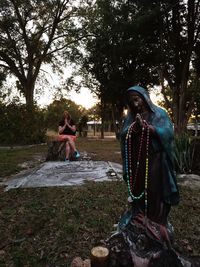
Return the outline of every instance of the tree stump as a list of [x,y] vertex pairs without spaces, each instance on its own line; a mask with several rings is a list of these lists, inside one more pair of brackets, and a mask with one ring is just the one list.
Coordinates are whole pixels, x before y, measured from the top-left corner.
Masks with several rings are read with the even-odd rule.
[[66,156],[66,142],[64,141],[52,140],[48,140],[47,143],[48,148],[46,160],[49,161],[54,161],[58,160],[60,161],[64,161]]
[[99,246],[95,247],[91,250],[91,266],[94,267],[108,267],[109,259],[109,250],[107,248]]

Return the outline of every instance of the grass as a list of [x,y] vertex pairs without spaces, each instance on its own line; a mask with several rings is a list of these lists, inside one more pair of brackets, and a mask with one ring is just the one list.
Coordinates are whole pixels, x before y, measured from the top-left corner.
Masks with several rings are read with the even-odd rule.
[[[44,160],[47,154],[47,146],[43,145],[37,145],[33,146],[28,146],[23,148],[19,147],[9,148],[0,148],[0,177],[3,178],[16,173],[24,169],[22,163],[26,162],[28,166],[32,167],[36,165],[40,159]],[[113,141],[93,140],[88,140],[84,138],[79,138],[76,143],[77,147],[80,151],[86,151],[91,156],[93,160],[104,160],[113,161],[121,163],[120,150],[118,141],[112,140]]]
[[34,167],[34,163],[37,163],[37,159],[39,158],[44,159],[46,154],[47,149],[45,145],[38,145],[34,146],[29,146],[22,148],[23,147],[7,148],[1,148],[0,151],[0,177],[6,177],[10,175],[18,172],[24,169],[25,168],[19,164],[21,164],[25,162],[30,163],[32,167],[33,165]]
[[[0,266],[12,266],[13,262],[18,263],[16,266],[45,266],[52,263],[58,266],[68,266],[73,256],[80,255],[88,258],[90,249],[95,245],[99,244],[100,240],[108,236],[113,229],[112,225],[117,222],[119,215],[123,210],[126,197],[122,182],[109,183],[100,183],[96,184],[92,183],[79,187],[67,188],[25,189],[15,190],[7,192],[1,192],[0,196],[1,202],[1,228],[0,232],[1,240],[1,248],[5,253],[0,261]],[[113,188],[116,189],[117,194],[113,194]]]
[[[120,216],[126,208],[127,190],[123,181],[104,182],[98,183],[90,182],[82,186],[26,189],[19,189],[6,192],[0,187],[0,266],[3,267],[25,267],[69,266],[72,258],[78,255],[84,258],[88,258],[92,247],[101,243],[101,241],[110,236],[111,231],[113,231],[113,224],[117,223]],[[182,202],[177,207],[173,208],[170,214],[170,219],[175,229],[175,234],[176,240],[175,245],[176,249],[185,255],[200,255],[200,219],[199,215],[200,211],[199,200],[200,202],[200,189],[192,190],[188,188],[180,187]],[[100,141],[79,139],[76,146],[82,151],[86,151],[96,160],[101,159],[120,162],[119,147],[118,141]],[[13,150],[17,153],[6,155],[5,160],[12,159],[15,166],[24,161],[31,160],[40,152],[44,157],[45,151],[45,147],[35,149],[29,148],[19,150]],[[5,176],[8,174],[4,171]],[[9,173],[13,173],[11,169]]]

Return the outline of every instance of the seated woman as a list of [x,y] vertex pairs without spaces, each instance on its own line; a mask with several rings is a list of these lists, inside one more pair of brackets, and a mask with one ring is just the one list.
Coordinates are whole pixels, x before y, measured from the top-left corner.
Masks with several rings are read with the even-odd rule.
[[75,124],[70,115],[67,111],[64,111],[62,120],[59,122],[59,126],[58,130],[59,134],[59,141],[66,141],[66,156],[65,161],[70,161],[68,160],[72,157],[79,158],[80,156],[80,155],[75,146],[76,134],[76,128]]

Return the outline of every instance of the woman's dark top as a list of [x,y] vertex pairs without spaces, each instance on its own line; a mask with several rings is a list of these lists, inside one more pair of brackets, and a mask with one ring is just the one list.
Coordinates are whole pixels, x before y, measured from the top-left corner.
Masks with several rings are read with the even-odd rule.
[[[76,135],[76,131],[71,130],[67,125],[64,130],[61,134],[62,135]],[[63,120],[62,119],[59,123],[59,126],[63,127],[65,125],[65,121]],[[75,125],[74,121],[71,119],[69,123],[70,127],[71,126]]]

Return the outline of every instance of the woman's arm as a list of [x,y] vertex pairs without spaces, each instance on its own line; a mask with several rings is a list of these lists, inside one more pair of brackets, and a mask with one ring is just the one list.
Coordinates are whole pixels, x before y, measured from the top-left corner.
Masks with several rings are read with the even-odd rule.
[[66,127],[67,127],[74,132],[76,131],[76,126],[75,125],[71,125],[67,122],[65,122],[64,126],[59,126],[58,130],[59,134],[62,134]]
[[68,124],[69,129],[70,129],[75,132],[76,130],[76,126],[74,125],[70,125]]
[[66,127],[66,124],[63,125],[65,126],[59,126],[58,131],[59,134],[62,134]]

